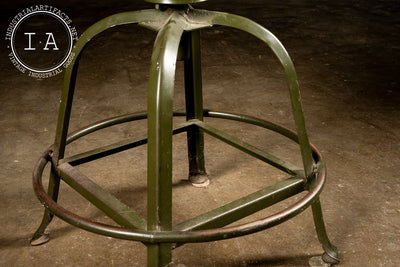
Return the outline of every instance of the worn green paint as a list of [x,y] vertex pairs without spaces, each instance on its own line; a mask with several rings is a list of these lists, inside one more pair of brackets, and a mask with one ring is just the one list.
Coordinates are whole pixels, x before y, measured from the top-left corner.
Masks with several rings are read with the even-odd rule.
[[75,168],[73,168],[69,163],[63,163],[58,166],[60,173],[60,177],[69,185],[93,204],[101,210],[110,218],[123,227],[134,229],[146,229],[147,222],[140,216],[109,193],[96,184]]
[[277,203],[289,197],[304,191],[304,181],[303,177],[299,176],[297,177],[291,177],[272,186],[260,190],[249,195],[231,202],[222,206],[177,225],[172,228],[176,231],[184,231],[195,230],[210,229],[225,226],[238,220],[236,218],[243,218],[272,205]]
[[[190,242],[204,242],[237,237],[260,231],[279,224],[297,215],[311,205],[318,237],[326,253],[333,262],[338,262],[337,249],[330,243],[325,229],[319,197],[326,178],[325,164],[318,152],[308,141],[297,78],[293,63],[284,47],[274,35],[260,25],[246,18],[221,12],[197,10],[185,4],[200,2],[202,0],[147,0],[151,3],[162,4],[167,8],[120,13],[106,18],[93,25],[80,37],[71,54],[73,58],[65,74],[55,143],[41,157],[34,170],[33,183],[36,194],[46,208],[42,222],[33,238],[33,242],[44,236],[53,214],[78,227],[96,233],[112,237],[143,242],[148,248],[148,266],[167,266],[171,261],[171,251],[175,243],[179,245]],[[200,50],[200,29],[216,25],[231,27],[250,33],[265,43],[273,52],[281,63],[287,81],[296,128],[295,132],[274,123],[244,115],[208,110],[203,110]],[[75,85],[80,57],[87,43],[95,36],[108,28],[123,24],[137,24],[158,32],[151,60],[148,96],[148,111],[120,116],[95,123],[67,136]],[[189,177],[206,175],[204,164],[204,132],[295,177],[285,180],[175,226],[172,225],[172,135],[187,131],[189,164]],[[146,220],[77,171],[74,166],[126,150],[148,143],[148,207]],[[304,168],[295,166],[204,123],[203,116],[244,122],[277,132],[299,144]],[[90,133],[118,124],[141,119],[148,119],[148,132],[146,136],[136,137],[75,155],[64,159],[65,148],[68,144]],[[68,184],[118,223],[121,227],[101,224],[73,214],[57,204],[60,179],[65,180]],[[305,196],[291,206],[277,213],[256,221],[235,226],[224,226],[303,191],[309,191]],[[186,111],[173,111],[173,103],[175,68],[177,59],[184,60]],[[43,170],[49,161],[53,165],[47,193],[43,188],[42,179]],[[187,122],[173,127],[173,116],[186,116]]]
[[[194,119],[202,121],[203,119],[203,107],[202,82],[200,48],[200,31],[196,30],[197,31],[186,32],[182,37],[181,44],[183,53],[185,57],[183,58],[184,62],[185,93],[186,107],[186,118],[188,121]],[[196,127],[191,127],[187,132],[188,155],[189,163],[189,180],[194,184],[200,184],[204,183],[208,180],[205,169],[204,150],[204,134]]]
[[[179,45],[183,30],[178,21],[172,16],[170,19],[158,34],[155,43],[151,61],[148,96],[148,153],[147,204],[148,224],[147,229],[150,231],[172,231],[172,143],[173,111],[173,99],[175,71]],[[172,244],[152,244],[148,250],[148,266],[167,266],[171,261],[171,250]]]

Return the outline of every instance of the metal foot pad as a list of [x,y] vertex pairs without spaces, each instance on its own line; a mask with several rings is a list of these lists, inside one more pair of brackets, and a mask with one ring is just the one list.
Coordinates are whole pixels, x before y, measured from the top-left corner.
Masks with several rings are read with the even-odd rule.
[[195,187],[199,188],[203,188],[207,187],[210,183],[210,181],[207,175],[205,174],[197,174],[195,175],[191,175],[189,176],[189,180],[192,184]]
[[40,236],[31,240],[30,244],[33,246],[38,246],[48,242],[50,238],[50,236],[48,232],[45,232]]
[[324,262],[331,264],[331,265],[338,264],[340,261],[337,256],[337,252],[335,255],[335,256],[330,255],[326,252],[324,253],[323,253],[322,257],[321,257]]
[[325,252],[322,256],[318,256],[312,257],[309,261],[309,266],[312,267],[330,267],[334,265],[339,263],[339,260],[335,258],[333,258],[329,255],[326,253]]

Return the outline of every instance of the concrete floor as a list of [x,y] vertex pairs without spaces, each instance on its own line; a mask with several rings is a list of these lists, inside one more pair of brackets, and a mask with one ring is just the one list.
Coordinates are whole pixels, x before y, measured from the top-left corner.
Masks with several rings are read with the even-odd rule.
[[[230,12],[248,17],[267,27],[283,42],[296,65],[310,140],[321,150],[328,167],[328,180],[321,197],[327,229],[332,242],[338,247],[342,263],[338,266],[400,266],[400,171],[400,75],[400,4],[397,0],[383,1],[268,1],[210,0],[195,7]],[[62,75],[45,79],[34,79],[17,71],[8,60],[7,49],[1,49],[0,108],[0,266],[145,266],[147,249],[142,244],[99,236],[73,227],[57,218],[50,226],[51,241],[41,246],[31,247],[29,241],[40,222],[43,210],[32,189],[31,174],[37,159],[54,138],[62,79]],[[269,119],[293,128],[287,91],[280,67],[267,48],[252,37],[232,29],[216,28],[202,32],[204,93],[205,106],[214,109],[235,111]],[[116,115],[146,109],[147,74],[154,33],[136,26],[122,26],[108,31],[95,38],[88,47],[81,63],[70,129],[76,129],[91,122]],[[174,266],[307,266],[309,258],[322,253],[314,230],[310,209],[298,216],[274,228],[244,237],[216,242],[186,245],[175,250],[173,256]],[[174,223],[178,222],[257,190],[285,176],[210,137],[206,138],[206,166],[212,182],[207,189],[196,189],[186,183],[187,167],[184,135],[178,135],[174,140]],[[140,148],[81,167],[82,171],[145,216],[146,148]],[[152,7],[143,1],[93,2],[69,1],[52,5],[66,12],[72,19],[79,33],[101,18],[117,12]],[[218,121],[218,126],[295,163],[299,163],[296,147],[282,139],[251,127]],[[85,150],[100,142],[107,143],[145,131],[145,122],[109,129],[72,145],[68,153]],[[63,184],[60,194],[60,203],[72,211],[95,220],[108,222],[104,215]],[[29,1],[13,1],[1,9],[1,32],[5,32],[10,19],[20,10],[31,5]],[[182,68],[179,62],[177,72],[175,106],[180,109],[184,106]],[[276,209],[257,213],[248,220],[265,216]]]

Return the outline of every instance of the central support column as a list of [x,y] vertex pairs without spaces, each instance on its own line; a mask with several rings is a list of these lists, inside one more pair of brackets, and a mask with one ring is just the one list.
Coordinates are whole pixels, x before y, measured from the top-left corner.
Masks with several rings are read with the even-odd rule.
[[[186,104],[186,119],[189,120],[194,119],[203,120],[203,107],[202,84],[201,62],[200,43],[200,31],[194,31],[192,32],[185,32],[182,37],[181,45],[184,55],[185,96]],[[192,127],[187,132],[188,155],[189,163],[189,179],[192,184],[197,187],[203,187],[208,185],[209,181],[206,173],[204,159],[204,135],[198,127]]]

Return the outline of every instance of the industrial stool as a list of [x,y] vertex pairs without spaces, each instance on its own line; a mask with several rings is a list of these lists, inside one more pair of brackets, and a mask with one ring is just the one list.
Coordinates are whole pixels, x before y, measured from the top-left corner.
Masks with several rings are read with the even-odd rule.
[[[193,9],[189,4],[206,0],[146,0],[157,5],[155,9],[120,13],[99,21],[82,34],[72,52],[71,62],[66,70],[55,142],[40,158],[34,170],[33,179],[34,190],[45,209],[43,221],[31,240],[32,245],[38,245],[48,241],[47,227],[54,215],[77,227],[102,235],[141,242],[147,246],[148,256],[148,266],[165,266],[171,264],[171,250],[180,245],[193,242],[205,242],[232,238],[257,232],[279,224],[297,215],[311,205],[318,237],[325,252],[321,258],[331,265],[339,262],[336,248],[330,243],[325,230],[319,196],[325,182],[326,174],[325,164],[316,148],[309,142],[305,126],[296,74],[292,61],[278,39],[264,28],[251,20],[231,14]],[[285,72],[297,132],[262,119],[232,113],[203,110],[200,53],[200,29],[215,25],[227,26],[250,33],[268,45],[280,62]],[[79,59],[86,44],[96,35],[113,26],[135,23],[158,32],[151,60],[148,93],[148,112],[130,114],[107,119],[67,135]],[[289,178],[201,215],[176,225],[172,225],[172,135],[187,132],[189,163],[189,180],[196,186],[206,186],[209,182],[204,165],[204,132],[288,174]],[[77,170],[75,166],[144,144],[148,145],[147,194],[147,219],[143,218]],[[203,121],[203,117],[209,117],[243,122],[271,130],[284,136],[299,144],[304,168],[299,168],[211,126]],[[134,138],[65,158],[64,153],[67,145],[81,137],[113,125],[147,118],[148,126],[147,136]],[[65,182],[122,227],[117,227],[93,221],[74,214],[57,204],[60,180]],[[307,190],[303,198],[274,215],[248,223],[232,226],[227,225],[299,193]],[[177,60],[184,60],[186,111],[173,111],[173,101],[175,66]],[[42,178],[44,167],[51,162],[51,171],[47,193],[43,187]],[[184,123],[173,126],[173,116],[187,116]]]

